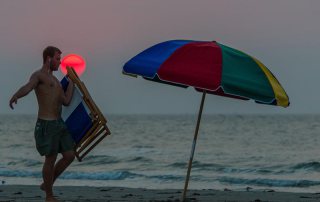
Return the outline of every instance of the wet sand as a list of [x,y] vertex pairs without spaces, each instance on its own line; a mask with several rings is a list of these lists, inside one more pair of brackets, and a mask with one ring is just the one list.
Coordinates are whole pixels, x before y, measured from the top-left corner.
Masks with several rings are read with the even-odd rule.
[[[55,196],[62,202],[87,202],[91,201],[95,202],[110,201],[142,201],[140,202],[149,201],[181,201],[182,190],[172,189],[167,189],[163,190],[157,189],[130,188],[114,187],[97,187],[75,186],[56,186],[54,189]],[[277,192],[272,190],[256,191],[251,190],[247,191],[217,190],[207,189],[209,190],[189,190],[187,194],[187,201],[221,202],[288,202],[311,202],[320,201],[320,193],[299,193]],[[36,202],[44,201],[45,193],[40,190],[38,186],[28,185],[0,185],[0,202],[15,202],[13,201],[22,202]]]

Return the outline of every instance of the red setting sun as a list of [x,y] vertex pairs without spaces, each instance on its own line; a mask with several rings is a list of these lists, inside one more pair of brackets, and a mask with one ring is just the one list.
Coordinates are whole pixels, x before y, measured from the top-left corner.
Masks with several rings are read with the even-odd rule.
[[75,54],[70,54],[63,57],[63,58],[61,62],[61,68],[60,68],[63,74],[66,75],[67,73],[66,67],[68,66],[73,67],[76,72],[79,76],[81,76],[83,72],[84,72],[86,68],[86,64],[84,59],[79,55]]

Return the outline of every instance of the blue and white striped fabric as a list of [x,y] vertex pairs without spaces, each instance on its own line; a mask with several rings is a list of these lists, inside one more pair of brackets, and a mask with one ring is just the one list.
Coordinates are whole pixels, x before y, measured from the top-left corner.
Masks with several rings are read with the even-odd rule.
[[[62,118],[66,124],[68,129],[72,136],[72,137],[77,144],[92,126],[92,121],[90,115],[90,111],[86,104],[83,100],[83,96],[78,88],[75,85],[73,96],[69,106],[63,106],[62,111]],[[68,85],[68,80],[65,76],[61,81],[62,86],[64,90],[66,90]]]

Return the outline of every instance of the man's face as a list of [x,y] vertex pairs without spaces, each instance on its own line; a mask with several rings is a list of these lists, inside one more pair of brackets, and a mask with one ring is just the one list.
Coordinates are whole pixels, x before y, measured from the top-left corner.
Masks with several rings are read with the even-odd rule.
[[54,56],[51,61],[50,68],[52,71],[56,71],[58,70],[61,63],[61,54],[57,52],[55,52]]

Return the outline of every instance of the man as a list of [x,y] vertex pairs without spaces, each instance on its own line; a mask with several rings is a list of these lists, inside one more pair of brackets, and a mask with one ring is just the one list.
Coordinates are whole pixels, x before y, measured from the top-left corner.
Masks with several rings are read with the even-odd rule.
[[[72,97],[74,86],[70,79],[66,92],[64,92],[57,78],[53,75],[53,71],[57,71],[61,62],[61,52],[57,47],[49,46],[43,50],[43,66],[32,74],[28,83],[23,86],[14,94],[10,100],[9,105],[13,110],[13,103],[17,104],[17,100],[25,96],[34,89],[38,103],[38,118],[35,129],[35,137],[37,149],[41,156],[45,156],[42,172],[43,178],[43,182],[40,187],[40,188],[46,192],[46,201],[58,201],[54,197],[52,188],[54,182],[59,175],[71,164],[75,157],[74,150],[74,142],[69,134],[65,125],[61,118],[61,113],[62,105],[69,105]],[[62,154],[62,158],[55,164],[58,152]]]

